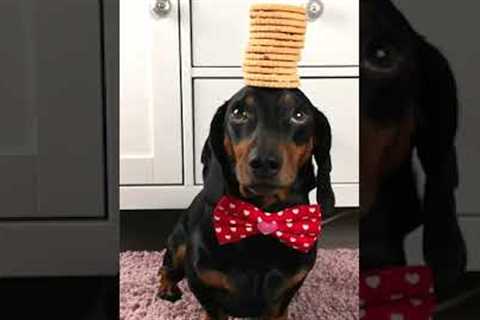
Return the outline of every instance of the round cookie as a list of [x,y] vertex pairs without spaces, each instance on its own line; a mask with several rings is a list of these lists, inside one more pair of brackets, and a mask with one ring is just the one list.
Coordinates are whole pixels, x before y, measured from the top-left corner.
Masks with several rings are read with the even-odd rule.
[[248,60],[263,60],[284,61],[291,61],[298,62],[300,59],[299,55],[283,54],[277,54],[263,53],[259,54],[255,53],[246,53],[245,55],[245,59]]
[[286,40],[268,39],[250,39],[249,41],[249,45],[254,46],[271,46],[280,47],[299,48],[303,48],[305,42],[301,41],[290,41]]
[[280,82],[274,81],[276,82],[270,81],[257,81],[245,79],[245,84],[249,86],[263,87],[278,88],[297,88],[301,82],[297,81]]
[[272,46],[261,46],[249,45],[247,49],[247,52],[252,53],[266,53],[285,54],[300,55],[301,51],[301,48],[280,47]]
[[301,41],[303,42],[305,37],[304,34],[296,34],[281,32],[251,32],[250,35],[250,39],[273,39],[280,40],[297,41]]
[[292,12],[296,13],[305,14],[305,8],[302,7],[297,5],[275,4],[270,4],[260,3],[258,4],[252,4],[250,8],[250,11],[279,11]]
[[292,68],[296,68],[297,66],[297,62],[295,61],[285,61],[265,60],[245,59],[243,64],[245,65],[243,66],[252,66],[269,67],[273,67]]
[[305,35],[304,34],[306,30],[306,27],[295,27],[289,26],[267,25],[250,25],[250,32],[272,32],[289,33]]
[[298,80],[298,75],[294,74],[287,75],[271,74],[250,73],[246,72],[248,73],[244,73],[244,78],[250,80],[272,81],[276,81],[287,82],[294,81]]
[[277,67],[272,67],[252,66],[247,66],[247,65],[243,67],[243,71],[246,73],[250,73],[271,74],[292,75],[296,75],[297,71],[298,70],[294,67],[287,68]]
[[251,11],[250,14],[250,18],[262,18],[281,19],[285,19],[301,21],[306,21],[306,15],[304,14],[300,14],[291,12],[271,11]]
[[286,26],[290,26],[302,28],[305,28],[306,24],[307,23],[305,21],[301,21],[284,19],[282,19],[260,18],[254,18],[250,20],[250,25],[273,25]]

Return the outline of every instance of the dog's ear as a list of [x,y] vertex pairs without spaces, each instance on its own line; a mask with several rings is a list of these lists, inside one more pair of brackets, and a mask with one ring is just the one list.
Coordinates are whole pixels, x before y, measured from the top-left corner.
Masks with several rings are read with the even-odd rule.
[[335,199],[331,184],[330,173],[332,168],[331,163],[330,151],[331,147],[331,129],[328,120],[325,115],[316,108],[312,107],[314,111],[315,130],[314,137],[313,156],[317,165],[316,185],[317,191],[317,202],[322,206],[323,212],[323,216],[327,218],[333,215],[334,211]]
[[225,115],[228,104],[227,100],[223,105],[218,108],[211,122],[209,134],[202,150],[201,159],[203,166],[202,176],[203,176],[205,196],[207,201],[211,203],[216,203],[221,196],[224,195],[226,190],[231,182],[232,178],[230,172],[230,161],[226,155],[224,143],[225,135]]
[[466,260],[465,246],[458,223],[456,215],[454,191],[458,184],[458,173],[454,141],[457,128],[458,104],[455,80],[447,60],[436,48],[421,39],[418,46],[420,78],[420,89],[418,99],[418,106],[416,140],[417,153],[426,177],[423,203],[424,213],[424,234],[423,249],[426,262],[431,266],[436,277],[436,284],[443,287],[454,283],[465,270]]

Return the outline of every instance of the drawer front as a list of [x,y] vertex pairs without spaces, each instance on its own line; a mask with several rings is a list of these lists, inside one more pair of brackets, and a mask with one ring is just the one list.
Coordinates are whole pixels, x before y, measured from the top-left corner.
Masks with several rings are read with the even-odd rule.
[[[318,78],[316,79],[302,79],[302,91],[307,95],[314,105],[324,112],[331,124],[333,137],[331,154],[333,167],[332,176],[333,183],[342,184],[353,184],[358,183],[358,161],[359,148],[358,144],[359,118],[358,93],[359,89],[358,78]],[[198,184],[202,183],[201,173],[202,169],[200,158],[203,145],[207,136],[211,120],[217,108],[243,86],[243,79],[195,79],[194,84],[194,114],[195,182]]]
[[[257,2],[277,2],[279,1],[251,0],[192,0],[192,57],[194,66],[240,66],[248,38],[249,30],[249,17],[248,12],[250,4]],[[308,23],[305,43],[300,66],[353,66],[358,65],[359,31],[359,20],[358,16],[359,6],[358,0],[322,0],[325,9],[322,15],[316,20]],[[290,3],[305,4],[308,0],[295,0]]]

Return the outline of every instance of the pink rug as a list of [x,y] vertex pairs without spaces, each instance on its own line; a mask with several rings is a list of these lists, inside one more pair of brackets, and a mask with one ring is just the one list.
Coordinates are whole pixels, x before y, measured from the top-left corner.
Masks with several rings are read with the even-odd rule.
[[[316,265],[298,293],[294,298],[289,309],[289,320],[345,320],[358,319],[358,250],[341,249],[331,250],[319,249]],[[200,320],[201,307],[188,289],[185,281],[180,282],[180,286],[184,294],[181,300],[172,303],[155,298],[158,280],[157,272],[162,260],[163,252],[143,252],[127,251],[120,254],[120,320]]]

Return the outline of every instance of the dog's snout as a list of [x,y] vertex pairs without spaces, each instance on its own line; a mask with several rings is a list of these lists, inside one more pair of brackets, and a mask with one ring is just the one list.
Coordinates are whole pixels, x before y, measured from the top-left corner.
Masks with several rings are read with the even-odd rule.
[[257,177],[264,178],[268,178],[276,176],[280,170],[281,166],[281,158],[274,153],[258,152],[253,152],[249,160],[249,165],[251,169],[253,174]]

